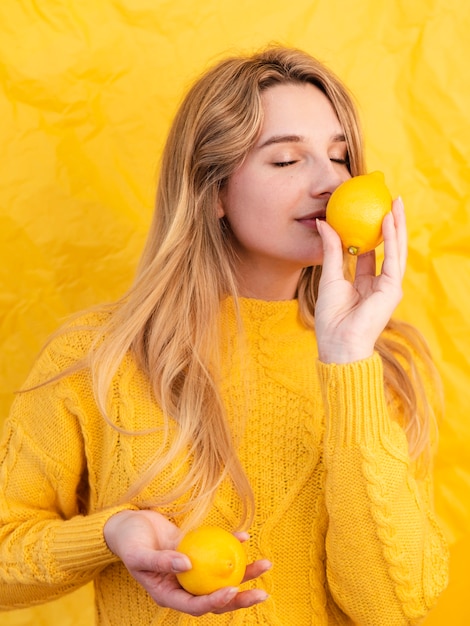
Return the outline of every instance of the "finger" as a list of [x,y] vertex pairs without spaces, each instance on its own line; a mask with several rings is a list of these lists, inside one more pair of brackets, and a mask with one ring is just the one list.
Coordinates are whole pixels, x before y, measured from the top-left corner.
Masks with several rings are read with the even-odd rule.
[[242,543],[249,540],[250,538],[250,534],[244,531],[239,531],[232,534]]
[[208,595],[196,596],[192,595],[181,588],[166,590],[164,594],[152,593],[152,589],[147,588],[147,590],[160,607],[166,608],[170,608],[180,612],[190,614],[196,617],[212,612],[218,612],[230,603],[235,598],[239,591],[237,587],[226,587]]
[[[252,589],[240,592],[234,587],[227,587],[205,596],[194,597],[188,598],[182,595],[178,597],[181,609],[194,615],[201,615],[208,612],[221,613],[242,608],[247,608],[263,601],[269,596],[263,589]],[[243,582],[256,578],[270,569],[272,565],[270,561],[262,559],[248,565]]]
[[343,253],[341,241],[337,233],[327,222],[317,219],[317,229],[321,238],[323,246],[323,263],[321,279],[323,283],[345,278],[344,277],[343,266]]
[[259,577],[267,571],[271,569],[272,564],[269,560],[263,559],[247,565],[244,577],[243,582]]
[[397,234],[399,259],[402,278],[405,272],[408,253],[408,242],[406,222],[406,217],[403,200],[399,196],[393,203],[392,208],[392,212],[394,219],[395,226]]
[[259,589],[253,589],[240,592],[228,603],[218,610],[213,610],[214,613],[223,613],[240,609],[245,609],[265,601],[269,596],[265,590]]
[[185,555],[179,552],[170,550],[156,550],[143,549],[136,550],[129,554],[127,559],[122,558],[126,566],[131,571],[143,571],[166,574],[182,572],[191,569],[192,566],[189,558]]
[[239,592],[238,588],[234,587],[226,587],[210,594],[202,596],[185,596],[181,595],[175,596],[172,606],[174,609],[196,616],[201,616],[207,613],[223,613],[236,610],[242,608],[248,608],[267,599],[268,595],[263,589],[255,589]]
[[239,591],[237,587],[226,587],[208,595],[198,596],[180,597],[183,601],[180,605],[174,603],[173,608],[195,616],[200,616],[210,612],[220,612],[227,607],[231,606]]
[[384,259],[382,267],[382,274],[394,280],[401,280],[402,276],[402,271],[400,263],[400,258],[397,231],[393,215],[390,211],[384,218],[382,228],[384,239]]

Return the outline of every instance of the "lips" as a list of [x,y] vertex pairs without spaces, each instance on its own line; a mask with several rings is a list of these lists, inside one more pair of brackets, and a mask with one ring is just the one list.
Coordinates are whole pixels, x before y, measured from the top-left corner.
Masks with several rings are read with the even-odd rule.
[[317,211],[307,214],[306,215],[296,219],[299,223],[309,228],[316,229],[316,220],[318,219],[324,221],[326,218],[326,210]]

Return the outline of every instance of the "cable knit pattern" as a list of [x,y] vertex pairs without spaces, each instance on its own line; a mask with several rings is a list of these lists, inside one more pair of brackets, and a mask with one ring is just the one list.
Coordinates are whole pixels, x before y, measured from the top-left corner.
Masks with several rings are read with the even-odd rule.
[[[366,360],[345,365],[319,363],[314,334],[299,322],[297,301],[274,302],[240,299],[240,306],[246,334],[239,339],[233,303],[229,298],[222,304],[222,392],[238,452],[255,492],[256,508],[248,549],[250,559],[270,558],[274,568],[261,579],[243,586],[263,586],[271,596],[265,603],[235,613],[194,618],[155,605],[106,546],[102,529],[110,515],[123,508],[114,506],[160,443],[160,431],[132,436],[115,431],[101,418],[94,403],[88,373],[84,371],[17,397],[5,429],[0,454],[0,607],[6,609],[47,601],[94,580],[97,622],[101,626],[249,625],[276,626],[332,625],[395,626],[419,623],[447,583],[447,549],[432,510],[431,475],[415,477],[413,464],[408,460],[406,439],[384,397],[382,362],[377,354]],[[160,425],[162,414],[153,400],[149,382],[129,355],[114,380],[112,417],[116,424],[135,432]],[[54,340],[36,362],[27,384],[34,384],[58,372],[83,355],[91,341],[92,331],[81,327]],[[234,529],[241,504],[228,481],[220,488],[206,522]],[[146,488],[143,499],[158,495],[158,478]],[[87,320],[90,326],[101,324],[99,316],[91,315]]]

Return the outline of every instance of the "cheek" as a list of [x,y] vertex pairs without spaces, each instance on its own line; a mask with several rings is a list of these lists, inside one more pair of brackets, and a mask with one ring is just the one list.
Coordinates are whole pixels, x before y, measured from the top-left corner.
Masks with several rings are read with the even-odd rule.
[[282,211],[281,207],[286,205],[285,190],[269,177],[263,176],[246,168],[235,173],[230,180],[221,197],[223,212],[236,239],[241,243],[248,243],[273,233],[281,218]]
[[231,225],[233,229],[243,228],[244,225],[255,223],[263,214],[265,210],[265,198],[260,186],[253,184],[249,177],[240,175],[233,177],[222,198],[222,205],[224,214]]
[[226,218],[230,224],[235,235],[248,235],[252,233],[257,236],[263,233],[268,228],[272,221],[270,208],[271,204],[268,197],[264,194],[255,192],[241,194],[233,201],[226,204],[225,209]]

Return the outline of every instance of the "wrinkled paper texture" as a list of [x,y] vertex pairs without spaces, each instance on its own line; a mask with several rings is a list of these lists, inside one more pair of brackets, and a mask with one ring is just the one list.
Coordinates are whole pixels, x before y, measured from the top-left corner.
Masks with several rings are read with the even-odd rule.
[[[79,0],[1,0],[0,17],[0,423],[6,416],[15,390],[21,385],[43,341],[71,312],[120,295],[132,279],[151,216],[161,146],[178,103],[193,78],[214,61],[228,53],[256,49],[273,40],[305,49],[327,63],[350,87],[357,100],[364,126],[369,170],[381,168],[394,195],[402,195],[408,214],[410,245],[404,299],[396,314],[418,326],[427,338],[445,382],[446,408],[436,466],[436,506],[452,548],[451,583],[426,625],[469,624],[468,583],[470,555],[470,273],[470,131],[469,114],[470,4],[459,0],[416,0],[412,2],[378,2],[374,0],[299,0],[295,2],[232,0]],[[88,626],[94,621],[90,586],[45,606],[1,614],[2,626],[23,625]]]

